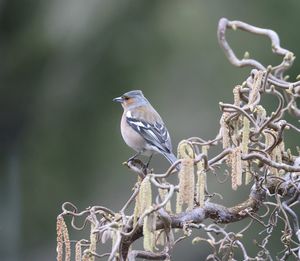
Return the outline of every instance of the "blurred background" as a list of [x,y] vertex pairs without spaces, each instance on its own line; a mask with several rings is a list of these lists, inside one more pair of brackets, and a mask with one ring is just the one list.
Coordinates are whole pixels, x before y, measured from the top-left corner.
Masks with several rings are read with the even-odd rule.
[[[297,28],[300,22],[299,11],[300,1],[195,1],[87,0],[18,1],[14,0],[0,0],[0,7],[0,162],[0,205],[0,260],[55,260],[56,251],[56,217],[60,212],[62,202],[70,201],[81,209],[94,205],[104,205],[116,211],[125,203],[137,178],[121,164],[134,153],[124,143],[120,135],[119,122],[122,111],[121,106],[112,102],[113,98],[131,89],[140,89],[162,115],[171,135],[175,150],[180,139],[197,136],[207,139],[214,138],[218,129],[220,114],[218,102],[232,102],[232,88],[237,84],[242,83],[249,72],[249,68],[238,69],[229,64],[218,45],[216,35],[218,21],[221,17],[248,22],[254,25],[275,30],[280,36],[282,46],[294,52],[297,57],[300,53],[300,35]],[[240,57],[247,51],[264,64],[278,64],[280,59],[271,53],[269,40],[241,32],[229,32],[230,42]],[[210,249],[205,243],[194,246],[189,241],[180,243],[174,253],[174,260],[199,260]],[[229,206],[247,197],[248,188],[231,193],[230,184],[221,186],[213,178],[209,184],[211,192],[227,193],[222,203]],[[169,164],[159,156],[155,156],[151,164],[156,171],[163,171]],[[290,73],[293,80],[300,71],[298,59]],[[296,142],[292,133],[288,143]]]

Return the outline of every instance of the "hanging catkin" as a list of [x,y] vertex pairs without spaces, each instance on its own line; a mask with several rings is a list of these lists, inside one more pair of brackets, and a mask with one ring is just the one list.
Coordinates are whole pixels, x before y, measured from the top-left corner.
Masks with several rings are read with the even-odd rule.
[[[91,253],[95,253],[96,251],[97,235],[98,234],[94,233],[95,228],[95,224],[93,223],[91,223],[90,232],[90,241],[89,252]],[[89,260],[89,261],[93,261],[95,260],[95,256],[94,255],[90,255]]]
[[[141,214],[141,191],[139,191],[139,192],[135,198],[135,202],[134,213],[133,222],[135,226],[136,223],[138,218]],[[142,181],[140,177],[138,177],[138,183],[140,187]]]
[[[244,116],[243,119],[243,127],[242,140],[241,147],[243,156],[244,155],[248,154],[248,149],[250,130],[250,122],[248,118]],[[243,161],[242,164],[243,168],[245,171],[245,183],[246,185],[250,183],[252,177],[250,172],[249,169],[248,163],[247,161]]]
[[258,126],[259,126],[263,125],[266,120],[266,111],[261,105],[257,105],[259,106],[256,106],[256,122]]
[[68,230],[63,217],[62,216],[58,216],[57,221],[57,259],[58,261],[62,261],[63,257],[63,246],[65,243],[65,261],[70,261],[71,259],[71,249],[69,235]]
[[[146,176],[142,181],[140,186],[140,190],[138,196],[138,202],[136,202],[137,211],[139,212],[139,216],[143,215],[146,211],[150,209],[152,205],[152,192],[151,185],[150,176]],[[155,213],[151,213],[151,214],[146,215],[143,220],[143,236],[144,234],[143,241],[144,249],[148,251],[153,251],[154,245],[154,233],[153,226],[155,226],[154,221],[155,223],[156,218]]]
[[262,85],[263,76],[264,72],[262,71],[258,71],[254,77],[254,78],[253,82],[252,87],[249,91],[249,95],[248,104],[250,108],[250,109],[252,112],[255,108],[255,102],[258,97],[260,89]]
[[62,223],[64,222],[63,217],[59,216],[58,215],[56,227],[57,233],[57,250],[56,248],[57,254],[57,261],[62,261],[63,259],[63,232],[62,234],[63,227]]
[[145,215],[143,226],[143,236],[144,234],[143,241],[144,250],[153,252],[155,245],[155,235],[156,219],[157,217],[155,212],[154,212],[150,214],[146,216]]
[[151,187],[150,176],[146,176],[143,180],[140,187],[140,193],[139,191],[140,197],[140,214],[144,213],[144,211],[148,209],[151,206],[152,202],[152,191]]
[[193,208],[194,200],[195,183],[194,178],[194,152],[191,144],[186,141],[182,141],[178,146],[178,158],[182,158],[181,168],[178,175],[179,179],[179,193],[177,193],[176,212],[179,213],[185,208],[190,211]]
[[234,105],[239,107],[240,105],[240,91],[241,87],[242,86],[239,85],[235,86],[233,90],[234,100]]
[[75,261],[82,261],[82,251],[81,247],[82,247],[81,245],[81,241],[78,241],[75,245]]
[[222,141],[223,149],[229,148],[230,146],[230,137],[229,128],[227,122],[226,123],[228,116],[229,118],[229,113],[225,112],[222,115],[220,122],[221,129],[220,133],[222,137]]
[[241,151],[240,147],[236,147],[235,149],[234,147],[232,154],[230,155],[231,159],[231,171],[232,189],[234,190],[238,189],[236,188],[242,184],[242,168],[241,155]]
[[[206,179],[206,175],[204,163],[204,160],[202,160],[197,163],[197,181],[196,190],[197,200],[201,208],[202,207],[204,206],[205,197]],[[202,152],[206,157],[207,155],[208,146],[203,146],[202,148]]]

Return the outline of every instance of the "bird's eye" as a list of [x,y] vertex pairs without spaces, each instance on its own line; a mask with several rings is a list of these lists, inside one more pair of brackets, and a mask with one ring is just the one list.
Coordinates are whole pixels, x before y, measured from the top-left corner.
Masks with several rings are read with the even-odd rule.
[[130,99],[129,97],[124,97],[124,101],[125,99],[126,101]]

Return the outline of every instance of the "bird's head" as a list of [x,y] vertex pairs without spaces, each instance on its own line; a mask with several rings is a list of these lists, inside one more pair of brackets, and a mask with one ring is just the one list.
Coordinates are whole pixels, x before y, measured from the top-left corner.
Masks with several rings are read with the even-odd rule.
[[123,108],[127,108],[131,107],[140,106],[145,104],[148,102],[146,98],[144,96],[141,90],[133,90],[123,94],[122,96],[114,98],[113,100],[114,102],[118,102],[122,104]]

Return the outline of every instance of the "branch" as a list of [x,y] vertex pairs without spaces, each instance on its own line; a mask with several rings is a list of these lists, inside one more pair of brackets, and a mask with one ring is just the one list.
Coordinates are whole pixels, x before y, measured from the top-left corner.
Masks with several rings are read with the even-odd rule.
[[[67,202],[62,205],[62,212],[57,219],[57,260],[71,260],[71,252],[75,252],[76,260],[93,260],[107,256],[110,261],[131,261],[141,258],[149,260],[169,260],[171,251],[180,242],[190,237],[195,230],[202,229],[203,238],[198,236],[193,239],[193,244],[204,241],[210,246],[211,254],[207,256],[207,260],[234,260],[237,248],[245,260],[272,260],[274,253],[268,249],[269,241],[275,230],[280,227],[282,249],[275,258],[285,260],[291,257],[300,261],[300,239],[299,218],[295,208],[300,202],[300,156],[291,152],[300,150],[295,143],[291,150],[285,148],[285,138],[289,129],[300,135],[300,128],[289,121],[289,117],[284,118],[288,113],[299,118],[300,112],[296,102],[300,95],[300,82],[288,82],[284,74],[293,64],[295,57],[293,53],[281,47],[278,35],[272,30],[260,28],[238,21],[231,21],[223,18],[219,21],[218,32],[218,41],[226,56],[233,65],[239,67],[249,66],[253,68],[244,82],[234,87],[233,94],[233,103],[219,103],[222,114],[220,121],[220,127],[215,138],[206,140],[197,136],[182,140],[178,146],[178,159],[164,173],[157,173],[138,159],[131,160],[124,163],[137,177],[137,181],[130,196],[118,212],[103,206],[89,207],[80,212],[72,203]],[[226,29],[240,29],[250,33],[268,37],[271,41],[272,52],[283,57],[279,65],[266,67],[256,60],[247,58],[239,59],[228,43],[226,37]],[[211,187],[207,179],[210,174],[216,175],[216,181],[221,185],[226,182],[231,182],[232,194],[240,186],[252,184],[247,199],[239,204],[229,207],[213,202],[216,195],[223,199],[223,195],[210,191]],[[263,228],[259,233],[262,239],[257,239],[255,244],[259,249],[255,257],[250,257],[243,241],[243,236],[256,221]],[[69,226],[75,230],[90,230],[90,238],[78,240],[75,245],[76,251],[71,251],[71,242],[65,217],[70,217]],[[248,218],[248,224],[237,232],[222,225],[240,221]],[[277,105],[274,112],[265,109],[262,101],[265,95],[271,96]],[[102,248],[97,245],[111,242],[111,253],[99,253]],[[134,250],[138,245],[133,243],[143,236],[144,250]],[[176,213],[173,212],[171,206],[176,200]],[[262,215],[258,210],[263,206],[267,209]],[[182,234],[174,233],[173,229],[179,229]],[[218,174],[224,175],[225,179],[219,179]],[[81,225],[77,225],[78,219],[82,220]]]

